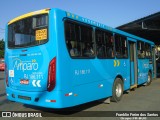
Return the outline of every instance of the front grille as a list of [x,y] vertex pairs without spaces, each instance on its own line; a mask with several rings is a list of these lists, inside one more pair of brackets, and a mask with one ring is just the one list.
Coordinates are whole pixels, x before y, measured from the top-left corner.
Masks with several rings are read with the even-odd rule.
[[21,99],[27,100],[31,100],[31,97],[24,96],[18,95],[18,98]]

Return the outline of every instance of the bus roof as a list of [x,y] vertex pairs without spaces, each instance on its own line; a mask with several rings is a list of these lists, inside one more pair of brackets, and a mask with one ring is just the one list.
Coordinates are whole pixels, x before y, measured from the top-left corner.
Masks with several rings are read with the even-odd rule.
[[[66,16],[71,19],[82,22],[83,23],[98,27],[106,30],[111,31],[115,33],[123,35],[131,38],[136,39],[147,42],[151,44],[155,44],[149,40],[147,40],[143,38],[136,36],[120,30],[110,27],[95,21],[88,19],[72,13],[59,9],[55,8],[51,8],[53,9],[52,10],[59,10],[66,12]],[[48,13],[50,12],[48,11],[52,9],[47,8],[48,9],[44,9],[28,13],[15,18],[8,22],[8,25],[12,24],[12,23],[25,18],[28,17],[35,15]]]

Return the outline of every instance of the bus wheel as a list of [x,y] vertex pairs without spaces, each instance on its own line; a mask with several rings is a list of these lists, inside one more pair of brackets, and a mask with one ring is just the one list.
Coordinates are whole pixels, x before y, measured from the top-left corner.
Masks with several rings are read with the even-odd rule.
[[111,101],[116,102],[120,101],[123,95],[123,83],[121,79],[120,78],[116,78],[116,79],[113,86],[112,90],[112,94]]
[[148,86],[151,84],[152,80],[152,76],[151,72],[148,72],[148,78],[146,84]]

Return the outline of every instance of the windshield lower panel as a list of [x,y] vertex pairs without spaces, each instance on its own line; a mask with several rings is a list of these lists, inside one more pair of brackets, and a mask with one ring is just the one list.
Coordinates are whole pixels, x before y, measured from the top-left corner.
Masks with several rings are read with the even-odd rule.
[[44,14],[42,15],[38,15],[23,19],[14,23],[10,24],[8,27],[8,48],[14,49],[15,48],[28,47],[32,46],[39,45],[46,43],[48,40],[48,14]]

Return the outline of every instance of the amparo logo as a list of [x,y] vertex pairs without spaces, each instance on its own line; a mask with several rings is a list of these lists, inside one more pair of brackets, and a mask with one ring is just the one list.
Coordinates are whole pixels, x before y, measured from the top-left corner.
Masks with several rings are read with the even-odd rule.
[[30,61],[23,61],[17,58],[14,60],[14,66],[13,66],[15,71],[16,68],[16,70],[20,70],[24,72],[25,71],[30,71],[34,70],[34,71],[38,70],[38,64],[35,59]]

